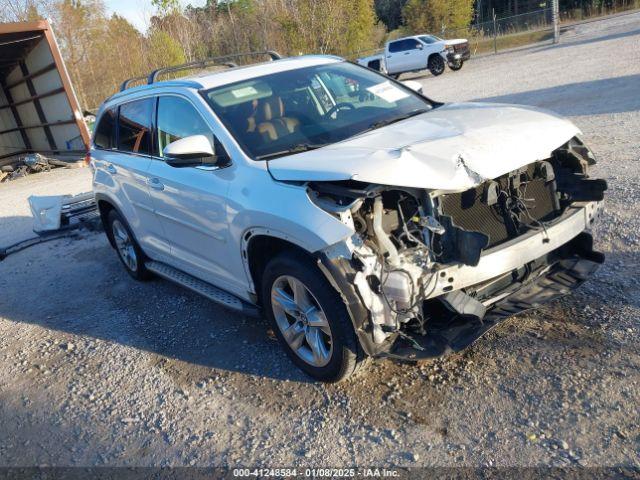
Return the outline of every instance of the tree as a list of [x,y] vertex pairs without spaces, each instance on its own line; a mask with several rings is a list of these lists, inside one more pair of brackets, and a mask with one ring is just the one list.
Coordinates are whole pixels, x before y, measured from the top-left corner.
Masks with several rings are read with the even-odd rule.
[[160,16],[164,16],[176,13],[180,13],[181,7],[179,0],[151,0],[151,4],[155,7],[158,12]]
[[392,31],[400,27],[403,23],[402,10],[408,0],[375,0],[375,9],[377,17],[384,23],[388,31]]
[[339,53],[346,54],[360,51],[368,49],[373,46],[375,39],[375,27],[377,20],[373,0],[352,0],[342,5],[345,14],[344,23],[344,31],[342,37],[343,44],[340,49]]
[[50,0],[0,0],[0,22],[12,22],[31,21],[47,17],[52,7]]
[[467,28],[473,16],[473,0],[408,0],[403,10],[403,18],[409,30],[414,33],[440,33],[447,30],[454,30]]
[[170,36],[165,31],[159,30],[154,30],[151,34],[148,41],[149,53],[149,61],[152,68],[156,68],[184,63],[186,60],[183,50],[179,43]]

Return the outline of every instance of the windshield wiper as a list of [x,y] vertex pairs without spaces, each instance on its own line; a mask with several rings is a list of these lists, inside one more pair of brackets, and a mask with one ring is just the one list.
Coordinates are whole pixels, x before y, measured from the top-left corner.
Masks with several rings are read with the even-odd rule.
[[297,144],[285,150],[270,153],[254,157],[257,160],[263,160],[277,158],[283,156],[309,151],[321,148],[329,144],[328,143],[318,144],[310,144],[305,143],[301,144]]
[[369,127],[362,131],[358,133],[358,136],[373,130],[375,130],[389,125],[430,111],[430,109],[416,109],[406,114],[387,120],[383,120],[375,122],[369,125]]

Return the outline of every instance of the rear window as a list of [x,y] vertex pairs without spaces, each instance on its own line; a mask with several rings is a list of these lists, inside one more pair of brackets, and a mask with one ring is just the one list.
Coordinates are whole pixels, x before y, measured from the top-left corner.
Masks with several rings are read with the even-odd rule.
[[152,129],[151,127],[154,102],[153,97],[124,104],[120,106],[119,121],[119,144],[118,149],[121,151],[143,154],[151,154],[152,145],[151,136]]
[[116,113],[115,109],[108,109],[103,113],[95,130],[94,140],[94,144],[97,148],[106,149],[116,149]]

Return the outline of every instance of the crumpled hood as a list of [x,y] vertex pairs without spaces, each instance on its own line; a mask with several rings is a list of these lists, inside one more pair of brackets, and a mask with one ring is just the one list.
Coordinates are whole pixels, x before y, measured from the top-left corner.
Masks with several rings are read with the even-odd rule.
[[426,113],[320,149],[268,161],[268,168],[275,179],[285,181],[325,181],[352,180],[385,185],[431,189],[454,190],[468,189],[488,179],[492,179],[533,162],[549,158],[552,152],[580,132],[572,123],[551,113],[529,107],[484,103],[460,103],[445,105]]

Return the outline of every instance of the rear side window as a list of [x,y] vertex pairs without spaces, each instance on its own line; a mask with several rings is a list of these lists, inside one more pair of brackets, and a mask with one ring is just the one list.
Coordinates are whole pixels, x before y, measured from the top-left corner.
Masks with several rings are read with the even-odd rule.
[[420,44],[417,40],[413,39],[405,39],[394,42],[390,43],[389,47],[389,51],[393,53],[394,52],[400,52],[409,50],[414,49]]
[[94,140],[94,144],[97,148],[106,149],[115,149],[117,145],[116,144],[116,109],[108,109],[102,115],[95,131]]
[[121,151],[143,154],[151,154],[152,142],[151,136],[152,128],[152,115],[154,104],[154,99],[150,98],[127,103],[120,106],[119,119],[119,142],[118,149]]

